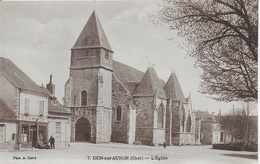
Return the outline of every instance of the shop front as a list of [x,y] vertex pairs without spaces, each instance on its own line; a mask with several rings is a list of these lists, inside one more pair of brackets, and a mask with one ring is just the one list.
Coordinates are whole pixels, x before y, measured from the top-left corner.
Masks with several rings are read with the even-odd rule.
[[45,122],[39,122],[35,121],[35,122],[20,121],[19,126],[19,130],[18,135],[19,133],[19,139],[18,143],[19,149],[24,149],[31,148],[35,147],[35,144],[39,141],[44,142],[42,143],[47,143],[48,140],[47,135],[47,125],[49,125]]

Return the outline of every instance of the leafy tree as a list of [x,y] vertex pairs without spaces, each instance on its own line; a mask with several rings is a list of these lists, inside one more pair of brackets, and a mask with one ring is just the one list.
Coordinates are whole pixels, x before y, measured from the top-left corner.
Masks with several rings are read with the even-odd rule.
[[[201,76],[203,80],[200,86],[200,92],[206,94],[215,95],[213,98],[219,101],[236,101],[240,100],[245,101],[257,101],[257,96],[258,86],[257,82],[258,48],[258,0],[164,0],[158,17],[160,22],[168,24],[170,29],[178,31],[178,35],[185,38],[189,44],[190,48],[189,55],[196,58],[196,65],[202,68],[203,72]],[[155,18],[154,20],[159,20]]]

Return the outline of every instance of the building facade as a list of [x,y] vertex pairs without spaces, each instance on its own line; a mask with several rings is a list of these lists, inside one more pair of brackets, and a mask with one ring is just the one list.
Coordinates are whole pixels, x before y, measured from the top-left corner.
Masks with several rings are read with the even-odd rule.
[[15,149],[16,143],[16,139],[17,127],[16,129],[17,124],[17,120],[16,116],[12,110],[6,105],[2,99],[0,99],[0,149]]
[[208,111],[203,111],[197,110],[199,111],[195,111],[196,118],[200,121],[200,132],[199,130],[197,134],[198,142],[205,145],[211,144],[215,144],[224,143],[224,138],[225,140],[226,135],[222,129],[221,128],[221,124],[220,126],[219,120],[221,116],[220,113],[217,115],[213,114],[215,113],[213,111],[212,114],[208,113]]
[[159,145],[165,142],[169,145],[178,145],[195,144],[195,127],[196,125],[195,116],[191,108],[190,96],[185,99],[175,73],[171,74],[169,79],[166,83],[158,77],[153,67],[149,67],[146,72],[142,72],[136,69],[113,60],[113,52],[99,20],[94,10],[79,36],[75,44],[71,50],[70,76],[65,85],[64,106],[72,113],[71,122],[71,141],[87,141],[95,143],[110,142],[132,143],[137,141],[147,145]]
[[[16,131],[14,134],[14,124],[10,125],[12,130],[12,138],[15,142],[15,148],[32,148],[37,141],[47,141],[47,131],[48,97],[47,93],[36,84],[23,72],[14,64],[10,60],[0,57],[0,98],[4,103],[6,107],[15,115],[16,125]],[[6,131],[9,130],[6,124]]]
[[55,85],[52,81],[52,75],[50,75],[50,80],[46,87],[42,86],[43,89],[45,89],[49,96],[48,97],[48,137],[53,136],[55,140],[55,145],[58,146],[68,146],[70,142],[70,127],[71,129],[70,121],[71,115],[70,111],[67,111],[60,103],[55,96]]

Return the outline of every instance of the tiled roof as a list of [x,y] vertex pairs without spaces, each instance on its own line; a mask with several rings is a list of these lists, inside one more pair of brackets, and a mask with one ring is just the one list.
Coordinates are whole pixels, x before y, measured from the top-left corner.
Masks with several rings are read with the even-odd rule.
[[34,82],[21,70],[12,62],[8,59],[1,57],[0,58],[0,73],[16,87],[34,92],[46,94],[47,93],[43,90]]
[[138,85],[134,93],[135,96],[141,96],[150,95],[154,95],[155,91],[157,94],[157,95],[163,98],[166,98],[165,91],[164,93],[163,87],[165,84],[163,80],[159,79],[159,78],[156,73],[153,67],[149,67],[143,77],[141,81]]
[[66,114],[70,114],[70,112],[62,106],[54,95],[52,95],[43,85],[41,86],[40,87],[47,92],[49,96],[48,105],[48,112],[51,113],[55,113]]
[[102,27],[100,22],[94,10],[93,12],[85,26],[79,36],[75,44],[72,49],[81,48],[101,47],[102,47],[111,51],[112,51],[107,38]]
[[165,86],[164,87],[165,92],[167,96],[167,98],[176,99],[180,100],[181,99],[185,100],[184,99],[184,95],[182,91],[181,87],[177,78],[175,74],[176,73],[172,73],[169,78]]
[[3,119],[10,120],[14,120],[14,121],[16,120],[16,116],[11,109],[7,107],[7,105],[2,101],[4,100],[0,99],[0,118]]
[[66,114],[70,114],[70,112],[63,107],[56,99],[54,104],[53,101],[49,100],[48,103],[48,112],[51,113],[55,113]]
[[132,94],[138,82],[140,82],[144,75],[144,73],[134,68],[121,63],[114,60],[113,61],[113,72],[114,74],[127,89],[128,89]]
[[127,82],[127,86],[129,91],[130,91],[131,94],[133,94],[135,90],[137,85],[138,85],[139,82]]

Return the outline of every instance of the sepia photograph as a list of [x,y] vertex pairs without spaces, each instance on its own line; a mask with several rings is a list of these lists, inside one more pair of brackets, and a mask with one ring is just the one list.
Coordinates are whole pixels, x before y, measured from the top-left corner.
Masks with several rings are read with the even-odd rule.
[[0,159],[1,163],[23,163],[27,164],[50,163],[136,163],[203,164],[258,164],[258,0],[136,0],[34,1],[2,1],[0,3]]

